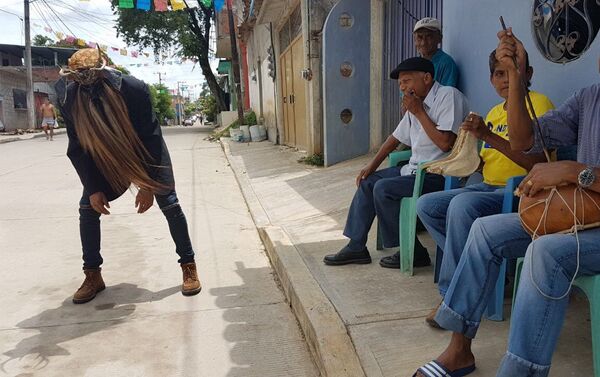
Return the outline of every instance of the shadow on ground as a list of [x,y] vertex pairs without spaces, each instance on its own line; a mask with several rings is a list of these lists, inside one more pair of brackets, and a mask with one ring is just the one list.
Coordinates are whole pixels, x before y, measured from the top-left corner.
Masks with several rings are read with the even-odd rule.
[[243,262],[236,261],[236,272],[243,281],[241,285],[215,288],[210,289],[210,294],[216,296],[216,306],[226,308],[223,314],[223,319],[228,323],[223,333],[224,340],[234,345],[229,350],[231,362],[236,365],[229,370],[227,377],[269,376],[273,377],[288,376],[318,376],[317,372],[306,361],[308,350],[304,340],[297,336],[289,336],[290,333],[298,334],[300,331],[288,306],[283,300],[280,293],[271,304],[262,304],[258,306],[231,307],[232,302],[240,302],[241,296],[248,290],[244,286],[267,274],[272,274],[271,267],[247,268]]
[[[19,329],[36,331],[37,333],[18,342],[14,348],[3,353],[7,358],[0,363],[0,370],[7,374],[7,366],[16,361],[31,370],[40,371],[47,367],[52,356],[67,356],[71,354],[59,344],[110,328],[123,322],[135,312],[136,304],[159,301],[180,291],[180,285],[155,292],[127,283],[122,283],[114,286],[109,286],[94,300],[85,304],[77,305],[73,304],[70,297],[66,298],[59,307],[46,310],[34,316],[20,322],[15,326]],[[106,295],[110,291],[110,302],[102,303],[101,297]],[[70,327],[67,331],[64,327]]]

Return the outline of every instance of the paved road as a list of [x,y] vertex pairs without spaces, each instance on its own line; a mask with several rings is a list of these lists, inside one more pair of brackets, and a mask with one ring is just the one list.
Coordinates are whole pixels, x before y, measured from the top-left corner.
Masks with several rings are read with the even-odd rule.
[[59,135],[54,142],[36,139],[0,145],[0,287],[0,376],[300,376],[316,376],[317,372],[295,320],[276,283],[264,250],[235,180],[218,144],[204,141],[207,129],[188,127],[165,129],[166,140],[172,155],[180,200],[187,216],[204,289],[197,297],[185,298],[179,292],[181,274],[165,220],[156,206],[143,216],[135,213],[133,194],[129,193],[111,204],[112,215],[103,217],[103,275],[108,288],[89,304],[74,306],[69,299],[82,281],[77,209],[81,185],[66,156],[66,135]]

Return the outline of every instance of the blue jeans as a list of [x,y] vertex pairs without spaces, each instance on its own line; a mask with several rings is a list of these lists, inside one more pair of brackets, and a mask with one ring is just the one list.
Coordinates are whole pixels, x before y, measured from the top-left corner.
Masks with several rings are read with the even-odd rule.
[[[497,377],[544,377],[548,375],[553,354],[565,316],[568,299],[554,300],[545,298],[532,283],[531,276],[544,294],[556,297],[561,296],[567,289],[576,269],[577,241],[573,235],[556,234],[543,236],[532,242],[530,237],[523,229],[517,213],[488,216],[475,221],[469,234],[462,257],[435,320],[444,328],[474,338],[490,295],[493,291],[501,262],[505,258],[514,258],[526,256],[511,320],[508,348],[497,373]],[[600,228],[579,232],[580,254],[580,264],[579,275],[591,275],[600,273]]]
[[[176,251],[179,256],[178,263],[189,263],[194,261],[194,253],[188,231],[187,221],[183,212],[178,202],[177,193],[173,190],[164,195],[155,195],[156,201],[167,220],[171,234],[176,246]],[[80,201],[80,235],[82,244],[84,268],[99,268],[104,261],[100,253],[101,234],[100,227],[100,214],[91,207],[88,194],[84,192]]]
[[441,297],[445,295],[461,256],[472,225],[477,218],[500,213],[502,208],[504,189],[483,183],[479,183],[462,188],[446,191],[435,192],[424,195],[417,201],[417,213],[425,227],[443,253],[439,276],[438,287]]
[[[375,217],[377,216],[384,247],[390,248],[399,246],[399,216],[401,198],[412,197],[415,179],[414,175],[401,176],[400,167],[391,167],[374,172],[361,182],[352,200],[343,234],[352,240],[352,244],[365,246],[368,238],[368,233]],[[444,186],[444,176],[432,174],[425,174],[422,192],[425,193],[442,190]]]

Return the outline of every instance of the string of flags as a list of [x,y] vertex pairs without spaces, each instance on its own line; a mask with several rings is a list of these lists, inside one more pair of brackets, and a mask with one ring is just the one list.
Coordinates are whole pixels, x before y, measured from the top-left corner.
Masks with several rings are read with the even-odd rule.
[[[197,0],[193,1],[189,0],[187,2],[183,0],[119,0],[118,8],[127,9],[137,9],[147,11],[153,10],[159,12],[163,12],[171,10],[174,11],[182,10],[189,7],[194,8],[197,3],[201,3],[205,7],[210,8],[213,4],[213,0]],[[214,4],[216,11],[220,11],[224,7],[225,0],[214,0]],[[82,1],[89,1],[87,0],[79,0]]]
[[[106,53],[118,54],[122,56],[126,56],[137,59],[140,58],[152,58],[154,61],[154,54],[149,53],[135,50],[129,50],[125,48],[110,46],[82,39],[72,35],[68,35],[60,31],[55,31],[51,28],[47,26],[45,27],[34,22],[32,25],[34,29],[43,30],[47,33],[52,35],[60,41],[64,41],[69,44],[76,45],[82,47],[99,48]],[[180,58],[168,60],[169,56],[163,53],[158,60],[163,64],[172,65],[176,64],[180,65],[187,62],[197,63],[197,58]],[[153,63],[133,63],[127,64],[130,66],[142,67],[143,66],[149,66]]]

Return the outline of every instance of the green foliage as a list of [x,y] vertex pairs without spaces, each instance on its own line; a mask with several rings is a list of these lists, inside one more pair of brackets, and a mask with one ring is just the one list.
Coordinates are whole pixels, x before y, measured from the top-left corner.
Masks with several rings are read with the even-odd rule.
[[117,17],[116,28],[118,36],[123,38],[128,45],[133,45],[143,48],[152,48],[156,57],[176,55],[186,57],[194,57],[198,59],[198,63],[206,80],[210,83],[209,88],[216,100],[218,108],[225,109],[224,92],[216,83],[215,77],[209,62],[209,49],[211,45],[210,35],[215,15],[212,7],[206,7],[201,1],[199,7],[187,8],[183,11],[171,12],[148,12],[136,9],[125,9],[118,7],[119,0],[111,0],[111,6]]
[[299,163],[303,163],[308,165],[319,166],[324,166],[324,160],[322,155],[320,154],[314,154],[314,155],[303,157],[298,160]]
[[[244,121],[243,125],[247,125],[250,126],[255,125],[257,124],[257,120],[256,115],[253,111],[250,112],[245,114],[244,117]],[[229,126],[232,128],[239,128],[240,124],[239,123],[239,119],[237,119]]]
[[156,84],[154,85],[150,85],[149,88],[151,97],[151,101],[153,108],[158,120],[162,124],[165,118],[170,119],[175,119],[175,112],[171,105],[172,100],[167,87],[161,84]]
[[52,45],[54,41],[50,38],[43,35],[38,34],[33,38],[31,42],[33,46],[45,46]]
[[216,120],[216,116],[218,111],[216,100],[213,95],[207,95],[199,99],[202,111],[206,116],[206,120],[210,122],[214,122]]
[[257,119],[256,115],[254,111],[249,112],[251,113],[245,114],[244,119],[245,124],[250,126],[258,124],[257,123]]
[[186,117],[191,116],[189,115],[195,114],[200,112],[202,108],[200,101],[200,99],[197,100],[193,102],[189,102],[184,104],[184,113]]

